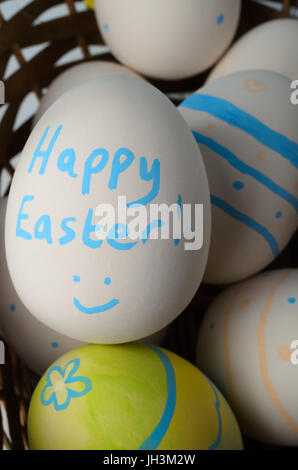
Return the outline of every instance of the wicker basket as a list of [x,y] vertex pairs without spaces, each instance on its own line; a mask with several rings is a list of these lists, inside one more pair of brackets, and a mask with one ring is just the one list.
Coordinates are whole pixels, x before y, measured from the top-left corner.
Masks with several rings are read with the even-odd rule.
[[[0,76],[5,81],[5,112],[1,113],[0,130],[0,164],[1,174],[5,172],[12,176],[14,171],[13,159],[21,152],[30,132],[32,116],[16,127],[16,120],[23,101],[32,91],[39,100],[43,91],[58,74],[68,67],[84,60],[115,60],[111,54],[105,50],[92,55],[92,45],[104,45],[97,27],[93,11],[87,9],[82,1],[66,0],[34,0],[29,3],[25,0],[10,0],[9,3],[15,3],[19,11],[7,21],[2,14],[2,8],[6,2],[0,0]],[[14,449],[27,449],[26,432],[26,416],[29,402],[36,378],[21,362],[11,347],[6,346],[6,364],[0,367],[0,448]],[[193,362],[195,345],[200,319],[205,310],[219,289],[211,286],[202,286],[191,304],[186,310],[172,325],[164,345]],[[291,11],[290,7],[297,6],[298,2],[287,0],[280,2],[280,9],[273,9],[250,0],[243,0],[243,7],[241,23],[236,37],[260,23],[273,18],[290,15]],[[175,102],[179,102],[179,96],[197,89],[202,85],[208,74],[204,73],[190,79],[179,81],[162,81],[152,80],[152,83],[164,92]],[[298,239],[296,235],[287,249],[270,267],[298,267]],[[47,9],[65,5],[64,14],[54,20],[34,23]],[[61,65],[56,65],[65,54],[78,47],[83,55],[81,60]],[[46,45],[29,60],[25,60],[27,48],[43,44]],[[5,79],[5,73],[8,63],[13,57],[18,66],[14,73]],[[259,444],[247,441],[246,448],[264,448]]]

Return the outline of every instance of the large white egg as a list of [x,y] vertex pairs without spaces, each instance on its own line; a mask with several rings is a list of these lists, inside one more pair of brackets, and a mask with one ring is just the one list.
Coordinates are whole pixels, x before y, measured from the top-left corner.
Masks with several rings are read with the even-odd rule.
[[206,167],[210,186],[212,209],[212,230],[210,251],[206,273],[204,278],[206,282],[221,284],[235,282],[255,274],[271,262],[285,247],[296,230],[298,223],[298,106],[291,105],[290,96],[290,81],[283,76],[269,71],[244,71],[223,77],[210,83],[186,99],[179,108],[181,113],[193,131],[202,153]]
[[228,51],[225,55],[214,68],[208,78],[208,82],[234,72],[252,69],[258,69],[267,70],[279,73],[287,77],[291,80],[298,80],[298,56],[297,52],[298,38],[298,19],[278,19],[266,22],[252,29],[240,38]]
[[105,75],[119,75],[138,76],[133,71],[116,63],[104,61],[93,61],[91,62],[85,62],[72,67],[60,74],[51,84],[42,99],[34,119],[33,125],[35,125],[47,109],[62,95],[70,89],[86,81]]
[[[85,342],[120,343],[143,338],[163,328],[178,316],[191,300],[199,285],[205,269],[208,254],[210,231],[210,196],[205,168],[197,145],[187,125],[173,104],[163,94],[143,80],[122,76],[107,76],[84,84],[71,90],[55,102],[38,122],[26,144],[12,182],[6,215],[6,250],[9,269],[17,292],[28,309],[42,322],[61,333]],[[167,228],[166,216],[162,214],[140,221],[141,233],[134,235],[130,222],[137,221],[125,210],[129,208],[138,214],[141,210],[149,217],[149,209],[158,204],[175,205],[173,215],[183,223],[182,239],[169,235],[162,239],[158,233],[158,227]],[[108,236],[103,239],[98,238],[106,225],[95,213],[98,205],[109,204],[108,209],[114,211],[122,201],[127,222],[118,214]],[[187,233],[185,207],[194,209],[194,204],[204,204],[203,221],[201,206],[196,206],[196,215],[191,218],[196,226],[194,235]]]
[[298,381],[298,269],[269,271],[254,278],[225,290],[212,303],[203,320],[198,338],[197,361],[198,365],[215,383],[224,394],[235,412],[243,432],[251,438],[275,445],[298,446],[298,403],[297,399]]
[[[38,374],[43,374],[50,365],[63,354],[84,344],[83,343],[60,334],[46,327],[34,317],[30,313],[19,298],[12,284],[7,265],[5,252],[4,235],[4,227],[7,199],[0,198],[0,203],[0,296],[1,326],[5,340],[14,347],[19,356],[26,364],[31,369]],[[22,272],[24,278],[27,272]]]
[[189,77],[205,70],[215,63],[231,42],[238,24],[241,6],[241,0],[125,0],[95,0],[95,8],[98,24],[103,37],[113,53],[121,62],[147,76],[164,79],[177,79]]

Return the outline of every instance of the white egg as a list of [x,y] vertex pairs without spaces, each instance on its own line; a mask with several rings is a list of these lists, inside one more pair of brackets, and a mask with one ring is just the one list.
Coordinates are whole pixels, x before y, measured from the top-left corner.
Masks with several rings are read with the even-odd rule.
[[34,119],[33,126],[34,126],[45,112],[59,97],[72,88],[81,84],[86,81],[105,75],[125,75],[137,77],[137,74],[127,68],[113,62],[101,61],[94,61],[90,62],[85,62],[72,67],[62,73],[52,82],[40,103],[39,108]]
[[[14,347],[17,353],[30,369],[39,374],[43,374],[50,365],[63,354],[84,344],[83,343],[60,334],[48,328],[31,315],[19,298],[15,290],[11,281],[7,265],[5,253],[4,234],[4,225],[7,199],[0,198],[0,203],[0,295],[1,325],[5,340]],[[26,277],[26,271],[21,274]]]
[[98,23],[102,36],[115,56],[124,64],[148,76],[164,79],[177,79],[189,77],[205,70],[215,63],[231,42],[237,28],[240,14],[241,0],[125,0],[95,0],[95,9]]
[[197,361],[198,365],[215,383],[224,394],[235,412],[243,432],[251,438],[275,445],[298,446],[298,404],[297,400],[298,378],[298,269],[265,272],[254,278],[225,290],[215,300],[208,310],[203,320],[198,338]]
[[210,251],[206,273],[204,278],[206,282],[221,284],[235,282],[255,274],[271,262],[285,247],[297,229],[298,195],[298,106],[291,105],[290,96],[290,81],[283,76],[269,71],[245,71],[223,77],[210,83],[185,100],[179,108],[193,132],[202,152],[207,171],[210,187],[212,207],[212,230]]
[[[140,339],[162,329],[178,316],[191,300],[199,285],[205,269],[208,254],[210,231],[210,196],[205,168],[197,145],[183,118],[171,102],[163,94],[143,80],[121,76],[107,76],[84,84],[63,95],[43,116],[35,127],[25,147],[13,179],[9,197],[6,220],[6,247],[9,270],[19,296],[32,314],[48,326],[61,333],[85,342],[120,343]],[[174,218],[183,223],[181,239],[165,234],[160,238],[158,228],[167,228],[166,216],[162,213],[149,217],[149,211],[161,203],[166,207],[174,205]],[[197,205],[199,215],[191,220],[197,224],[193,234],[187,234],[187,207],[192,209],[194,205],[204,204],[203,221],[201,207]],[[103,222],[96,209],[108,204],[108,210],[113,212],[124,201],[123,212]],[[145,221],[140,217],[141,232],[134,231],[130,222],[137,221],[130,212],[145,212]],[[99,239],[108,224],[108,236]]]
[[298,38],[298,23],[297,19],[278,19],[266,22],[252,29],[240,38],[231,48],[215,67],[208,78],[208,82],[234,72],[252,69],[258,69],[267,70],[279,73],[286,76],[291,80],[298,80],[298,56],[297,52]]

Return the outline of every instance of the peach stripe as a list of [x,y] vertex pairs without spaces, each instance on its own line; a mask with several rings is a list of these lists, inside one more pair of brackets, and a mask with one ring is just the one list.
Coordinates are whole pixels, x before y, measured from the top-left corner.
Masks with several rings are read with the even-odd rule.
[[224,324],[224,344],[225,358],[226,368],[227,380],[230,392],[231,398],[233,398],[234,403],[236,404],[236,394],[235,396],[231,372],[231,360],[230,355],[228,338],[229,332],[229,326],[231,314],[240,293],[240,292],[246,283],[241,283],[236,287],[230,300],[225,313]]
[[298,434],[298,425],[294,421],[288,412],[284,407],[270,379],[267,368],[267,363],[265,345],[265,328],[269,313],[274,300],[275,295],[278,289],[288,278],[291,274],[291,272],[286,272],[276,283],[273,287],[268,296],[266,300],[264,308],[261,314],[257,336],[258,340],[259,357],[261,377],[264,385],[274,405],[283,418],[296,434]]

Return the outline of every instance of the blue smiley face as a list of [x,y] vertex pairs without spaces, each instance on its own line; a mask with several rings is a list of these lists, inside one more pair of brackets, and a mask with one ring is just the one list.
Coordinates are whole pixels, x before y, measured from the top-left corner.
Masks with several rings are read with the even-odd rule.
[[[102,313],[109,310],[113,308],[119,304],[119,299],[113,299],[108,302],[104,304],[92,307],[87,307],[81,304],[79,300],[75,297],[74,300],[74,304],[77,309],[78,310],[82,313],[86,314],[91,315],[99,313]],[[106,277],[104,281],[104,284],[108,286],[111,284],[111,278],[107,277]],[[79,276],[73,276],[73,281],[77,283],[81,281]]]

